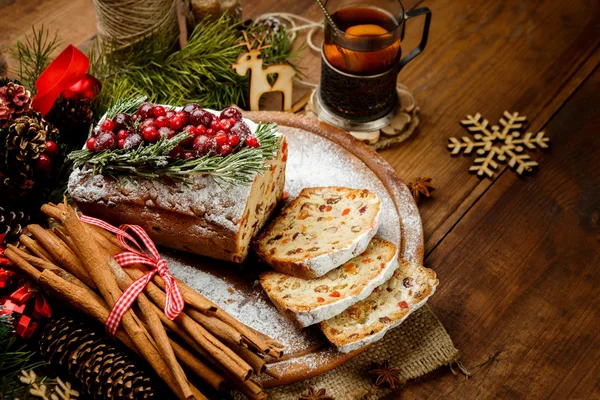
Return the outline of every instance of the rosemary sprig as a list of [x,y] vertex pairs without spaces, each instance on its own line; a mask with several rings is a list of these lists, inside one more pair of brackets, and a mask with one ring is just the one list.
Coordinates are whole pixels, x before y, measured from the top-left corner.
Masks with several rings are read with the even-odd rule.
[[105,118],[113,118],[120,113],[124,113],[133,114],[139,107],[142,104],[147,100],[147,96],[136,96],[138,97],[126,98],[119,98],[106,112]]
[[264,169],[267,161],[273,158],[278,150],[280,141],[276,131],[277,126],[273,124],[261,124],[257,128],[255,134],[261,146],[257,148],[244,147],[239,151],[223,157],[218,155],[206,155],[202,157],[185,160],[170,161],[168,155],[177,145],[187,137],[187,133],[183,132],[171,138],[162,138],[158,142],[140,147],[134,151],[116,150],[96,153],[85,150],[78,150],[71,153],[68,158],[73,161],[74,168],[86,166],[93,168],[94,173],[117,177],[122,175],[139,177],[147,179],[169,179],[189,183],[193,175],[209,175],[220,184],[250,184],[257,173]]
[[32,37],[26,35],[24,42],[20,41],[16,41],[16,47],[10,51],[12,57],[19,61],[19,67],[14,71],[34,96],[36,90],[35,83],[42,72],[50,64],[52,53],[57,49],[60,44],[56,33],[51,38],[49,30],[42,25],[39,30],[32,26]]

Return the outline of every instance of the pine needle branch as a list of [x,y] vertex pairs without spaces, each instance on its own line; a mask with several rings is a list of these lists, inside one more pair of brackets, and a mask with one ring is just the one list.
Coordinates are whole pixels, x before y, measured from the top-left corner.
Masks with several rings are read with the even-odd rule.
[[121,175],[141,177],[147,179],[169,179],[189,183],[194,175],[209,175],[220,184],[247,184],[251,183],[255,175],[266,168],[266,162],[275,156],[280,144],[279,138],[275,124],[260,124],[256,130],[255,135],[261,146],[257,148],[244,147],[240,150],[226,156],[210,155],[192,159],[171,161],[168,156],[172,149],[187,137],[187,133],[183,132],[171,138],[162,138],[158,142],[140,147],[134,151],[116,150],[96,153],[85,150],[78,150],[71,153],[68,158],[73,161],[74,168],[80,168],[86,166],[93,168],[94,173],[116,177]]
[[49,30],[42,25],[39,31],[32,25],[32,36],[26,35],[24,41],[17,41],[15,48],[11,49],[10,53],[13,58],[19,61],[19,66],[15,69],[14,73],[18,75],[20,81],[24,83],[34,95],[36,90],[35,83],[41,74],[51,61],[51,55],[60,45],[56,33],[51,37]]

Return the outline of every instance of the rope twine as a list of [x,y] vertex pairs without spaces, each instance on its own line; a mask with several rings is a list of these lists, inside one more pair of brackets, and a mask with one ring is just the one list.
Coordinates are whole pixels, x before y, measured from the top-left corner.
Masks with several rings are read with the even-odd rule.
[[153,33],[163,36],[176,38],[179,34],[179,29],[177,15],[177,0],[92,0],[97,18],[97,29],[99,37],[104,41],[113,43],[119,47],[127,46],[144,38]]

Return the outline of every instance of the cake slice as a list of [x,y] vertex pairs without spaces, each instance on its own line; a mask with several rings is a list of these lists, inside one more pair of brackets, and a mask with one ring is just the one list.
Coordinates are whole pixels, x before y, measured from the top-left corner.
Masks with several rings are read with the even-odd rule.
[[317,278],[338,267],[365,250],[378,229],[381,203],[377,195],[365,189],[353,189],[341,187],[318,187],[314,188],[305,188],[257,238],[253,244],[258,255],[267,263],[282,273],[306,279]]
[[321,328],[328,340],[342,352],[346,353],[357,349],[381,339],[388,330],[397,326],[402,322],[413,312],[425,304],[427,300],[435,291],[438,282],[434,271],[419,265],[400,260],[400,265],[396,270],[390,280],[377,288],[364,300],[353,305],[342,313],[321,323]]
[[316,279],[307,280],[273,271],[265,272],[260,275],[260,282],[269,297],[277,307],[287,318],[300,327],[305,327],[333,317],[359,301],[365,298],[377,287],[389,279],[398,265],[397,260],[397,247],[392,243],[374,236],[364,252],[341,266]]

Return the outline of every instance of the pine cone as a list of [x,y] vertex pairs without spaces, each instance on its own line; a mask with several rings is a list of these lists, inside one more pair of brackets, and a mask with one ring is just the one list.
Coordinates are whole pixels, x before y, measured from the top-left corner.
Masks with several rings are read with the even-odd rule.
[[42,357],[50,362],[51,366],[62,368],[69,375],[77,380],[82,392],[91,398],[98,399],[141,399],[154,398],[156,391],[155,385],[151,381],[149,374],[142,370],[136,361],[131,358],[127,352],[117,347],[105,336],[89,328],[86,322],[68,317],[61,317],[49,322],[40,339],[39,346]]
[[20,236],[30,220],[30,216],[22,211],[17,212],[11,211],[4,207],[0,207],[0,235],[6,234],[5,241],[8,244],[14,244],[18,242]]
[[73,144],[83,144],[87,136],[89,125],[93,123],[93,119],[94,113],[90,101],[84,99],[78,100],[68,99],[60,97],[54,104],[52,108],[45,118],[56,127],[62,133],[61,140],[68,141]]
[[4,104],[4,103],[1,99],[0,102],[0,129],[6,126],[12,117],[12,113],[11,110],[8,105]]
[[18,116],[30,111],[31,107],[31,93],[23,86],[14,82],[9,82],[0,87],[0,101],[9,107],[13,116]]
[[16,119],[10,124],[6,140],[6,148],[8,152],[12,152],[17,160],[27,162],[38,159],[40,154],[44,152],[47,140],[54,140],[58,134],[58,130],[50,125],[39,113],[34,112],[30,115],[24,115]]

